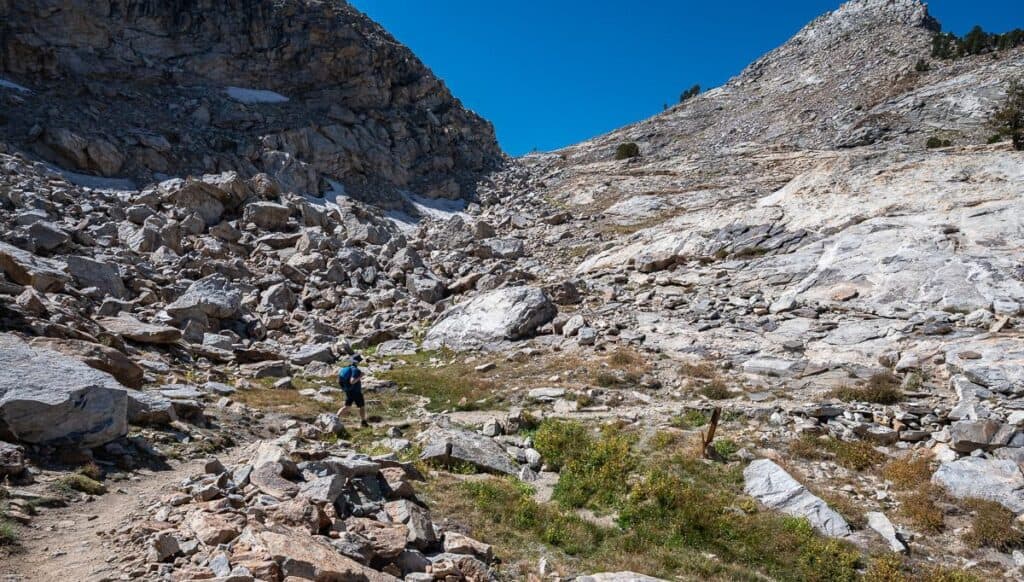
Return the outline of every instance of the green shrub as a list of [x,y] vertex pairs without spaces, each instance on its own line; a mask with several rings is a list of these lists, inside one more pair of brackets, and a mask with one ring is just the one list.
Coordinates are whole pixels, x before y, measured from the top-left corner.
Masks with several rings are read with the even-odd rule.
[[18,543],[18,537],[17,532],[13,524],[6,521],[0,520],[0,547],[5,546],[12,546]]
[[54,488],[59,491],[65,493],[69,493],[72,491],[77,491],[92,495],[101,495],[106,493],[106,487],[101,483],[82,474],[75,473],[66,475],[54,482]]
[[699,84],[695,84],[690,88],[682,92],[679,99],[679,102],[682,103],[694,97],[698,96],[701,92],[701,87]]
[[710,420],[708,415],[697,409],[689,409],[681,416],[673,417],[671,424],[675,427],[685,429],[692,429],[699,428],[707,424]]
[[847,441],[831,438],[820,438],[810,435],[801,435],[801,437],[790,442],[789,449],[791,453],[798,457],[810,460],[823,460],[831,458],[839,465],[852,470],[859,471],[876,466],[883,462],[886,458],[884,454],[876,450],[870,443],[863,441]]
[[732,398],[733,396],[728,389],[724,381],[718,378],[716,378],[702,386],[698,392],[700,394],[712,400],[722,400]]
[[928,139],[926,143],[926,148],[931,149],[949,147],[952,145],[952,141],[933,136]]
[[587,448],[591,446],[594,438],[590,432],[581,423],[573,421],[551,420],[543,420],[534,436],[534,447],[540,453],[547,464],[551,466],[557,471],[570,459],[582,456]]
[[919,59],[915,65],[915,70],[922,73],[927,72],[931,70],[931,66],[929,62],[923,58]]
[[1024,152],[1024,83],[1019,79],[1010,83],[1004,103],[993,113],[989,124],[997,131],[999,136],[1007,136],[1011,138],[1015,150]]
[[636,460],[630,451],[635,439],[615,427],[609,426],[603,428],[599,437],[591,442],[584,450],[575,449],[576,453],[564,461],[552,498],[567,507],[586,507],[601,509],[614,507],[628,489],[627,478],[636,465]]
[[631,142],[623,143],[618,146],[616,150],[615,157],[616,160],[622,160],[634,158],[640,156],[640,150],[638,144]]
[[727,459],[738,451],[739,447],[733,440],[725,438],[726,439],[718,439],[713,442],[713,446],[716,452],[723,458]]

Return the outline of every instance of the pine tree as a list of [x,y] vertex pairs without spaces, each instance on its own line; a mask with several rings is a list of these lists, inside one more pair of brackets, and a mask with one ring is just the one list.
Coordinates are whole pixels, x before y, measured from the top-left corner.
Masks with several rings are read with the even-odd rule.
[[1019,79],[1011,82],[1005,101],[994,113],[990,121],[995,130],[1002,136],[1009,136],[1013,142],[1014,149],[1018,151],[1024,151],[1024,83]]
[[699,84],[695,84],[695,85],[683,92],[680,96],[680,103],[684,102],[700,94],[701,92],[701,88]]

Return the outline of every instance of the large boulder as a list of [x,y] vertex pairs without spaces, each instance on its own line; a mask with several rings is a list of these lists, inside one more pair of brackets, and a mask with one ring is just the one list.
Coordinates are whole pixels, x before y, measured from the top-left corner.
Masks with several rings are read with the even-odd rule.
[[127,433],[126,390],[109,374],[92,368],[77,360],[50,349],[33,347],[12,334],[0,334],[0,437],[34,444],[65,443],[88,447],[100,446]]
[[123,314],[117,317],[101,317],[96,319],[97,323],[106,330],[125,339],[145,344],[154,344],[158,345],[175,343],[181,339],[182,335],[178,329],[172,327],[145,323],[127,314]]
[[0,441],[0,482],[7,476],[15,476],[19,475],[23,472],[25,467],[24,450],[19,446]]
[[850,527],[842,516],[831,508],[821,499],[814,495],[781,467],[769,459],[760,459],[750,463],[744,471],[745,492],[769,508],[793,516],[806,518],[819,533],[832,537],[844,537],[851,533]]
[[527,337],[555,317],[558,310],[544,291],[535,287],[521,286],[501,289],[489,292],[454,307],[445,312],[428,332],[423,345],[427,349],[446,347],[458,350],[475,349],[506,340],[515,340]]
[[420,434],[418,440],[423,444],[422,460],[446,463],[457,462],[468,463],[485,472],[517,475],[520,467],[509,457],[504,448],[491,438],[462,429],[433,426]]
[[144,370],[130,358],[118,350],[99,344],[78,340],[64,339],[34,338],[30,344],[34,347],[50,349],[72,357],[81,361],[92,368],[109,373],[122,384],[131,388],[138,388],[142,386],[144,378]]
[[350,558],[341,554],[335,548],[300,530],[293,530],[282,533],[266,531],[259,534],[259,541],[265,551],[281,568],[282,573],[287,577],[310,580],[327,581],[358,580],[368,582],[397,582],[397,578],[362,565]]
[[80,256],[70,256],[66,257],[67,265],[67,270],[74,279],[77,285],[82,288],[95,287],[106,295],[121,299],[129,298],[129,294],[123,282],[119,268],[116,264],[103,262]]
[[183,295],[166,307],[167,313],[179,321],[195,318],[210,317],[220,319],[228,319],[237,315],[240,308],[242,296],[241,291],[230,281],[222,275],[214,274],[203,278],[191,284]]
[[0,242],[0,269],[13,281],[22,285],[30,286],[43,293],[60,290],[71,279],[66,273],[66,265],[62,262],[52,259],[43,258],[4,242]]
[[932,478],[932,482],[943,487],[952,495],[959,498],[981,498],[999,503],[1017,514],[1024,513],[1024,475],[1015,461],[1007,459],[985,459],[977,457],[966,457],[955,461],[942,463]]

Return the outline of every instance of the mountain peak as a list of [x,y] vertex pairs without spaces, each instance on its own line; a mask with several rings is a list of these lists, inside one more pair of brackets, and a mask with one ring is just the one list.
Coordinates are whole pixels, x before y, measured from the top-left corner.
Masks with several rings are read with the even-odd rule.
[[824,29],[843,32],[878,25],[893,25],[926,28],[938,31],[940,25],[930,14],[926,4],[919,0],[850,0],[835,10],[815,20],[805,29],[820,30]]

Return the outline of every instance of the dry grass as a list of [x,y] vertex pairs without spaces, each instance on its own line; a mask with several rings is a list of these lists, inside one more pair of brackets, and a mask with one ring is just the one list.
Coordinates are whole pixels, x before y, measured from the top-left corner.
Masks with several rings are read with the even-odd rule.
[[706,383],[698,390],[698,393],[712,400],[722,400],[732,398],[734,395],[729,391],[725,381],[720,378],[716,378]]
[[912,564],[903,557],[895,555],[887,555],[876,558],[871,562],[862,579],[865,582],[980,582],[981,578],[965,571],[949,569],[937,566],[928,566],[922,567],[917,564]]
[[269,388],[260,387],[247,390],[239,390],[231,396],[236,401],[256,409],[272,411],[303,420],[312,420],[321,413],[329,412],[334,413],[340,408],[343,402],[339,397],[333,397],[330,403],[321,402],[310,397],[301,395],[297,389],[284,389],[280,390]]
[[932,473],[930,455],[916,455],[893,460],[884,467],[882,473],[883,478],[893,483],[894,487],[900,490],[912,489],[930,481]]
[[1024,534],[1016,523],[1015,514],[998,503],[992,501],[980,499],[970,499],[964,504],[972,513],[970,531],[964,536],[964,540],[968,545],[978,548],[987,547],[1003,552],[1008,552],[1024,546]]
[[928,484],[920,490],[915,491],[903,497],[898,514],[906,519],[917,528],[928,533],[939,533],[945,528],[944,512],[937,502],[943,494],[933,486]]
[[76,473],[63,476],[52,484],[52,488],[57,491],[64,494],[70,494],[73,490],[91,495],[101,495],[106,493],[106,487],[101,483],[81,474]]
[[832,438],[820,438],[809,435],[803,435],[789,443],[789,450],[795,456],[810,460],[833,460],[841,466],[856,471],[861,471],[876,466],[885,460],[885,455],[874,448],[870,443],[863,441],[844,441]]
[[697,363],[687,362],[680,364],[678,371],[679,376],[683,378],[712,379],[717,377],[717,371],[711,362],[702,361]]
[[865,386],[859,387],[842,386],[831,391],[829,395],[845,402],[862,402],[888,405],[895,404],[904,400],[905,396],[900,389],[900,380],[891,372],[886,371],[876,374],[869,379]]

